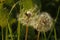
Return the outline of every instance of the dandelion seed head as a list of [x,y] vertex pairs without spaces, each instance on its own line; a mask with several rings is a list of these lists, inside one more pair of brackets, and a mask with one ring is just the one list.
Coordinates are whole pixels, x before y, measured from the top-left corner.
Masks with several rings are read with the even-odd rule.
[[[47,12],[42,12],[44,13],[41,13],[38,20],[37,19],[38,25],[33,27],[37,30],[37,31],[44,32],[45,32],[51,29],[53,23],[53,19],[52,18]],[[36,27],[37,28],[35,28],[35,27]]]
[[[26,25],[26,24],[29,25],[30,25],[33,18],[33,15],[35,15],[33,12],[34,10],[36,10],[36,7],[27,10],[22,10],[19,15],[17,15],[17,18],[19,22],[22,23],[23,25]],[[28,24],[27,24],[27,22],[29,20]],[[27,19],[28,18],[28,19]]]

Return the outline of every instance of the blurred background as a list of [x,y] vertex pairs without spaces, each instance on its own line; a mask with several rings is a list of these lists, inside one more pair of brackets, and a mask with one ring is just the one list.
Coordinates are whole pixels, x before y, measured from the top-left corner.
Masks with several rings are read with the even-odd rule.
[[[48,12],[52,17],[55,20],[58,13],[57,21],[55,22],[55,25],[54,25],[55,31],[53,29],[52,32],[51,31],[49,31],[45,33],[46,34],[46,38],[47,40],[60,40],[60,0],[0,0],[0,40],[2,40],[2,33],[3,33],[3,40],[7,40],[5,37],[6,35],[8,35],[8,40],[11,40],[11,36],[9,36],[11,34],[11,31],[12,31],[12,36],[14,40],[17,40],[17,29],[18,29],[18,20],[17,20],[17,15],[19,15],[20,12],[20,9],[26,8],[27,9],[30,8],[33,5],[31,3],[36,4],[40,10],[40,12]],[[36,37],[38,32],[34,29],[30,27],[29,27],[29,31],[28,31],[28,40],[36,40]],[[26,27],[21,24],[20,24],[21,27],[20,27],[20,40],[25,40],[25,31],[27,30],[25,29]],[[41,34],[40,34],[40,40],[44,40],[45,38],[44,38],[44,33],[41,32]],[[10,29],[7,27],[8,26],[8,21],[10,25],[11,31],[9,31]],[[18,4],[17,2],[19,2]],[[6,34],[6,32],[8,33]],[[55,38],[55,36],[57,37]],[[2,30],[4,30],[2,31]],[[50,33],[52,33],[50,34]],[[10,14],[10,15],[9,15]],[[8,31],[7,31],[8,30]]]

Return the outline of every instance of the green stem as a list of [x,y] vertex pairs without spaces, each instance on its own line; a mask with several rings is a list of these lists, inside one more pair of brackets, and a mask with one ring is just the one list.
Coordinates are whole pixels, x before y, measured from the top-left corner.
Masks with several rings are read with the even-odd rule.
[[15,7],[15,6],[21,1],[19,1],[15,3],[12,7],[9,13],[10,16],[12,11]]
[[59,15],[60,7],[59,5],[57,15],[55,19],[55,21],[56,23]]
[[44,40],[48,40],[46,38],[46,33],[44,31]]
[[[56,23],[58,18],[60,7],[59,5],[57,15],[55,21]],[[54,29],[54,33],[55,37],[54,35],[55,39],[56,40],[57,40],[56,31],[55,27]]]
[[8,26],[11,37],[11,40],[13,40],[12,33],[12,31],[10,27],[9,20],[9,16],[10,16],[12,11],[14,8],[19,2],[19,1],[15,3],[12,7],[9,13],[8,20]]
[[8,40],[8,28],[6,26],[6,40]]
[[12,31],[11,27],[10,29],[10,24],[8,22],[8,26],[11,37],[11,40],[13,40]]
[[18,40],[20,40],[20,22],[18,22],[18,30],[17,28],[18,36]]
[[3,29],[2,27],[2,40],[4,40]]
[[39,31],[37,36],[37,40],[41,39],[40,38],[40,31]]
[[50,37],[55,26],[55,24],[53,20],[53,25],[51,30],[48,36],[48,40],[49,40]]
[[54,27],[54,36],[55,40],[57,40],[56,29]]

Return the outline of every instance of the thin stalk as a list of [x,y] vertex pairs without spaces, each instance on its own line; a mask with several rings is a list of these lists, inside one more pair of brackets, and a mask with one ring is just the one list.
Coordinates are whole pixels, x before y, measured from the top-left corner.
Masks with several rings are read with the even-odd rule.
[[53,25],[51,30],[48,36],[48,40],[49,40],[50,37],[55,26],[55,24],[53,20]]
[[15,3],[12,7],[9,13],[10,16],[12,11],[15,7],[15,6],[21,1],[19,1]]
[[8,40],[8,28],[6,26],[6,40]]
[[13,40],[12,31],[11,27],[10,29],[10,24],[8,22],[9,33],[10,31],[11,40]]
[[55,19],[55,21],[56,23],[59,15],[60,7],[59,5],[57,15]]
[[3,27],[1,31],[2,31],[2,40],[4,40],[3,29]]
[[18,30],[17,28],[18,36],[18,40],[20,40],[20,22],[18,22]]
[[56,29],[54,27],[54,36],[55,40],[57,40]]
[[40,31],[38,31],[37,40],[41,39],[40,38]]
[[25,40],[27,40],[28,36],[28,26],[26,24],[26,29]]
[[11,37],[11,40],[13,40],[12,31],[10,27],[9,20],[9,16],[10,16],[12,11],[19,2],[19,1],[15,3],[12,7],[9,13],[8,20],[8,26]]
[[29,39],[28,38],[28,24],[30,16],[25,15],[28,17],[27,20],[26,29],[25,40]]
[[[56,23],[58,18],[60,7],[59,5],[57,15],[55,21]],[[57,40],[56,30],[54,26],[54,34],[55,40]]]
[[46,33],[44,31],[44,40],[48,40],[46,38]]

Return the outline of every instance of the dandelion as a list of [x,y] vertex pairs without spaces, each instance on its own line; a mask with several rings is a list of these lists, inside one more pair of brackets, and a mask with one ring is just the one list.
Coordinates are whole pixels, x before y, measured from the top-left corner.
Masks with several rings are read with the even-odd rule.
[[[38,18],[38,20],[35,20],[38,22],[36,26],[32,26],[38,31],[43,32],[46,32],[51,29],[53,22],[53,20],[51,16],[46,12],[42,12]],[[36,27],[37,28],[35,28],[35,27]]]
[[[52,25],[53,25],[53,20],[52,17],[47,12],[42,12],[40,15],[36,15],[36,17],[31,21],[31,24],[35,30],[36,29],[38,32],[37,40],[39,40],[39,35],[40,35],[40,32],[46,32],[49,31],[52,28]],[[33,20],[34,20],[34,21]],[[33,23],[32,23],[33,22]]]
[[29,23],[30,27],[31,26],[38,31],[38,36],[37,40],[39,40],[39,36],[40,32],[45,32],[49,31],[52,27],[53,23],[53,20],[51,16],[46,12],[43,12],[39,14],[32,17],[30,22]]
[[35,14],[32,12],[37,9],[36,8],[35,6],[34,8],[32,8],[28,10],[22,9],[22,10],[19,15],[17,15],[18,22],[19,21],[24,25],[28,24],[27,23],[28,18],[27,20],[28,17],[29,19],[29,21],[28,26],[30,22],[31,22],[32,18]]
[[[18,17],[18,21],[19,21],[24,25],[31,26],[38,31],[39,35],[38,33],[38,37],[37,40],[39,40],[39,36],[40,32],[45,32],[49,31],[52,27],[53,23],[53,20],[51,16],[46,12],[44,12],[40,13],[39,9],[38,11],[34,11],[37,9],[35,9],[32,11],[31,9],[27,11],[22,14],[22,17],[20,13],[20,16]],[[36,13],[35,14],[35,12],[36,12]]]

